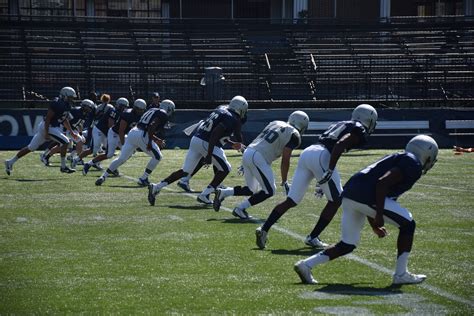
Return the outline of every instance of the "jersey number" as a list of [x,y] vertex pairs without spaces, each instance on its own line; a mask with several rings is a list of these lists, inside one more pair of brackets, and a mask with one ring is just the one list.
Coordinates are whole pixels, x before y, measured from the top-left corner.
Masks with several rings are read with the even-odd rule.
[[147,125],[149,124],[152,117],[155,111],[155,109],[152,109],[144,113],[140,119],[140,123]]
[[262,138],[271,144],[271,143],[275,142],[278,137],[279,137],[278,130],[283,133],[285,130],[285,128],[283,126],[282,128],[270,130],[271,129],[265,129],[262,133]]
[[329,127],[329,128],[324,134],[323,136],[325,136],[329,138],[334,140],[338,140],[339,139],[341,135],[340,134],[346,129],[345,124],[334,124]]
[[206,121],[202,124],[201,129],[207,132],[209,132],[212,130],[214,123],[214,122],[218,117],[220,115],[214,112],[206,119]]

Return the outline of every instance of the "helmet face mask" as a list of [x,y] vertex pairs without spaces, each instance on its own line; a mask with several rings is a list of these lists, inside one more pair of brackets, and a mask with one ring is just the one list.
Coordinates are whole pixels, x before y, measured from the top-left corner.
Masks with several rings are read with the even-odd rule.
[[159,108],[165,111],[166,112],[168,117],[171,117],[173,114],[175,110],[175,105],[173,101],[168,99],[164,99],[160,104]]
[[353,110],[351,119],[359,122],[365,127],[368,134],[371,134],[375,129],[377,123],[378,115],[377,111],[370,105],[368,104],[362,104],[358,106]]
[[228,106],[228,110],[232,111],[240,116],[241,119],[245,118],[248,108],[248,103],[247,101],[244,97],[240,96],[235,96],[230,102]]
[[422,174],[426,174],[434,165],[437,161],[438,149],[438,145],[434,139],[426,135],[418,135],[413,138],[408,142],[406,146],[405,151],[413,154],[421,162],[422,166]]
[[307,114],[305,112],[301,111],[296,111],[292,113],[291,113],[289,117],[288,122],[290,125],[294,127],[302,134],[305,132],[308,126],[309,122],[309,118]]
[[90,113],[94,113],[96,109],[96,105],[95,104],[92,100],[88,99],[84,99],[81,103],[81,107],[83,111],[85,114]]

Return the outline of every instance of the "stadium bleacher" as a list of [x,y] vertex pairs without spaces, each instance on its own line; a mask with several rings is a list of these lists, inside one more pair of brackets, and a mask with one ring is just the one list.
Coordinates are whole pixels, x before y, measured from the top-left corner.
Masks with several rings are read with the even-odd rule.
[[156,90],[175,100],[197,101],[205,99],[204,88],[199,84],[206,67],[219,66],[224,71],[223,100],[240,93],[249,99],[273,102],[278,108],[278,101],[298,100],[311,102],[373,100],[382,102],[415,100],[420,102],[433,101],[472,100],[474,96],[474,33],[471,21],[451,23],[407,23],[329,26],[316,24],[302,25],[263,25],[241,22],[229,22],[205,24],[189,21],[177,23],[132,23],[128,21],[101,19],[92,24],[79,21],[48,23],[18,21],[0,29],[0,70],[0,100],[24,100],[29,90],[52,98],[63,85],[71,85],[84,94],[91,90],[111,93],[114,98],[132,93],[146,97]]

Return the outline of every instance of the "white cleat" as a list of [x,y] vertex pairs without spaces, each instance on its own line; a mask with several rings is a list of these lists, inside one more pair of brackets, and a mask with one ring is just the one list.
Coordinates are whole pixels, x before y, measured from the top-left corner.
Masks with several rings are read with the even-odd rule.
[[427,277],[426,275],[420,274],[413,274],[408,271],[401,275],[398,275],[394,274],[393,277],[393,284],[395,285],[408,284],[417,284],[423,282]]
[[308,235],[305,240],[304,242],[306,245],[314,248],[323,249],[329,246],[329,245],[321,241],[318,237],[312,238],[310,237],[312,236]]
[[213,201],[211,201],[209,197],[211,196],[209,195],[205,195],[199,194],[197,197],[197,201],[206,205],[213,205]]
[[235,207],[232,212],[232,215],[241,219],[246,220],[250,219],[253,217],[249,215],[246,210],[238,207]]
[[294,269],[300,278],[303,284],[317,284],[317,282],[313,277],[311,272],[311,268],[307,266],[303,260],[299,260],[294,266]]
[[268,232],[264,231],[261,226],[256,229],[256,243],[260,250],[261,249],[265,249],[267,240],[267,236]]

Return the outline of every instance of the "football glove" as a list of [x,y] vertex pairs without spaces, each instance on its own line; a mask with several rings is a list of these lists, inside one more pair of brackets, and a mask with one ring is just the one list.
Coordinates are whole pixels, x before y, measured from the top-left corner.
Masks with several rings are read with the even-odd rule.
[[314,193],[317,199],[318,198],[322,198],[324,195],[324,193],[321,187],[317,184],[315,188],[315,193]]
[[333,170],[329,169],[323,174],[323,175],[322,179],[318,181],[319,186],[320,185],[323,184],[327,182],[331,179],[333,172]]
[[241,165],[240,165],[237,170],[237,172],[239,176],[243,176],[244,174],[244,167]]

